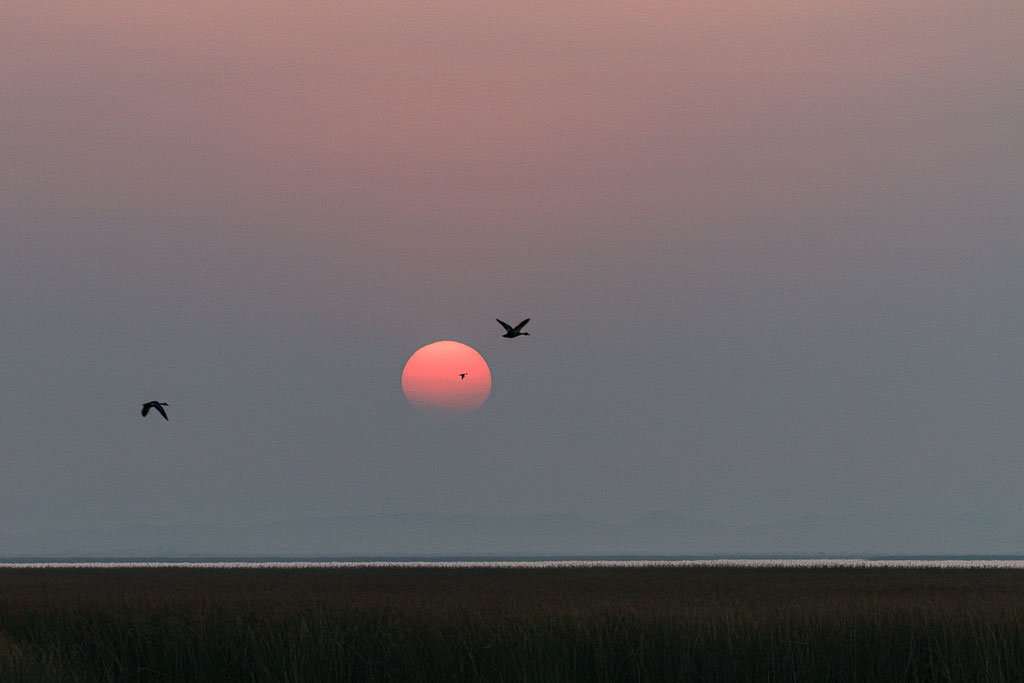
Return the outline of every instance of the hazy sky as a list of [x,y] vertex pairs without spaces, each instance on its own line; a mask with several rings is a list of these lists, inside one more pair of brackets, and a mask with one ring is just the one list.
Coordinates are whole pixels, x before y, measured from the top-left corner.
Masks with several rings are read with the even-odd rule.
[[[0,13],[0,532],[46,536],[55,530],[128,524],[233,524],[378,513],[514,515],[548,513],[625,520],[658,510],[749,523],[789,516],[891,511],[895,526],[908,514],[972,514],[1024,522],[1024,6],[1016,2],[801,0],[662,2],[356,2],[10,3]],[[402,366],[416,348],[444,338],[470,344],[489,362],[494,382],[489,402],[467,419],[443,423],[415,412],[400,392]],[[531,337],[503,340],[495,316],[514,323],[529,316]],[[170,422],[138,415],[142,401],[168,401]]]

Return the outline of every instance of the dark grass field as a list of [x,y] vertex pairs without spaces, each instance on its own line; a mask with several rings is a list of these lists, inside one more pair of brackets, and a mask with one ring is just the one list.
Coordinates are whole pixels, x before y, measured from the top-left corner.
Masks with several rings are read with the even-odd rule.
[[0,569],[0,681],[665,681],[1024,681],[1024,571],[1003,569],[599,567],[589,568],[391,568],[217,569],[188,568]]

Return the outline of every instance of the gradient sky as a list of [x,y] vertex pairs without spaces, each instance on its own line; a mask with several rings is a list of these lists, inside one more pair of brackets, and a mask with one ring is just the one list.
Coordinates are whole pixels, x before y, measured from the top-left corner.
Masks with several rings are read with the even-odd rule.
[[[397,513],[511,516],[540,512],[624,521],[658,510],[736,522],[882,510],[897,526],[918,515],[976,515],[1024,525],[1024,6],[1016,2],[800,0],[663,2],[390,2],[52,3],[18,1],[0,8],[0,519],[0,532],[44,538],[58,530],[138,524],[259,524],[283,520]],[[494,382],[488,403],[466,420],[440,423],[414,410],[401,395],[401,369],[416,348],[446,338],[470,344],[489,362]],[[531,316],[530,337],[503,340],[495,316],[513,322]],[[139,417],[142,401],[168,401],[170,422]]]

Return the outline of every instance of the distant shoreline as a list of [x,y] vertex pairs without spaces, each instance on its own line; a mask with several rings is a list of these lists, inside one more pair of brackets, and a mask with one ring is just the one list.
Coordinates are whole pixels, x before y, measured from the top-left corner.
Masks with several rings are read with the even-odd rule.
[[41,558],[24,558],[0,560],[0,568],[206,568],[210,569],[331,568],[541,568],[574,568],[597,567],[616,568],[666,567],[801,568],[971,568],[1024,569],[1024,557],[929,557],[817,558],[618,558],[538,558],[530,559],[460,558],[454,559],[426,558],[304,559],[230,559],[220,558],[198,559],[159,558],[141,559],[107,558],[102,559],[86,558],[65,559]]

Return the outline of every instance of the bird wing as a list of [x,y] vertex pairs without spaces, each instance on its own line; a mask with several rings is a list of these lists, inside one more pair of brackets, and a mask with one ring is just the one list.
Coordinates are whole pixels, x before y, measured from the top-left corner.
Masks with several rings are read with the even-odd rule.
[[169,420],[166,413],[161,404],[157,404],[153,407],[164,417],[164,419],[169,421]]
[[513,329],[510,325],[499,319],[496,319],[505,329],[508,333],[513,331]]
[[147,403],[143,405],[141,413],[143,417],[147,416],[149,409],[150,411],[151,405]]
[[512,331],[519,332],[529,321],[530,323],[530,319],[528,318],[519,323]]

